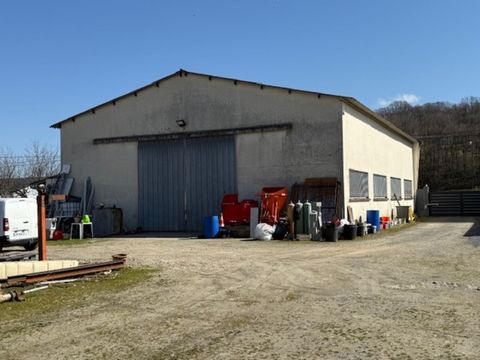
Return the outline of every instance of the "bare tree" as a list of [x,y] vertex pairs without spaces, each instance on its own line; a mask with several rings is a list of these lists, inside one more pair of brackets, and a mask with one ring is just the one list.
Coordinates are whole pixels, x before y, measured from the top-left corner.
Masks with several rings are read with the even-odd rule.
[[58,150],[45,145],[41,145],[36,141],[25,151],[24,155],[16,155],[9,149],[0,149],[0,197],[7,197],[15,194],[22,197],[26,196],[25,188],[31,183],[46,177],[59,174],[60,164]]
[[34,178],[38,179],[44,177],[50,176],[58,173],[60,165],[58,159],[59,155],[57,149],[51,148],[45,145],[41,145],[36,140],[27,151],[26,149],[25,158],[25,164],[23,176],[26,178]]
[[14,156],[13,152],[9,149],[0,149],[0,196],[3,197],[8,195],[11,190],[13,183],[14,179],[18,177],[18,173],[19,171],[17,158]]

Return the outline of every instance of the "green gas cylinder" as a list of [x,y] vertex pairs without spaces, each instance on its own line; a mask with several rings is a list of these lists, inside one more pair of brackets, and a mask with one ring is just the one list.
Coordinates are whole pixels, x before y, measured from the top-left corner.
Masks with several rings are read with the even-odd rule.
[[295,234],[303,234],[303,204],[299,201],[298,200],[296,204],[295,202],[294,214],[295,232]]
[[303,205],[303,233],[305,234],[309,234],[310,230],[310,214],[312,210],[312,206],[310,202],[307,200],[306,200]]

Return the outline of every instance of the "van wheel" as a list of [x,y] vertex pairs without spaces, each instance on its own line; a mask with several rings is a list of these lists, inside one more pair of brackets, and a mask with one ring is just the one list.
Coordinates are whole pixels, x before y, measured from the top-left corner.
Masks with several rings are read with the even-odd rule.
[[30,251],[31,251],[37,248],[38,244],[38,243],[36,240],[35,242],[31,242],[26,245],[24,245],[25,250]]

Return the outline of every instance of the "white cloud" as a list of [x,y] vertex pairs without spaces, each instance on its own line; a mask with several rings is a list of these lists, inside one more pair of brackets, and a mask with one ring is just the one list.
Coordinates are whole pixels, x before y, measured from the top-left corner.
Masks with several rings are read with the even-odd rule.
[[409,94],[407,93],[405,94],[400,94],[394,97],[388,98],[389,99],[380,98],[377,100],[380,107],[385,107],[396,101],[404,101],[410,104],[410,105],[414,105],[418,103],[421,99],[421,97],[413,94]]

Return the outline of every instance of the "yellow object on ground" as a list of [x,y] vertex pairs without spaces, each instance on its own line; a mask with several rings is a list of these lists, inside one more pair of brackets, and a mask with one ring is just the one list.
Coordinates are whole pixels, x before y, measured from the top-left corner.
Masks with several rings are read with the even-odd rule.
[[408,215],[409,221],[410,222],[414,220],[414,215],[413,208],[411,207],[409,207]]

